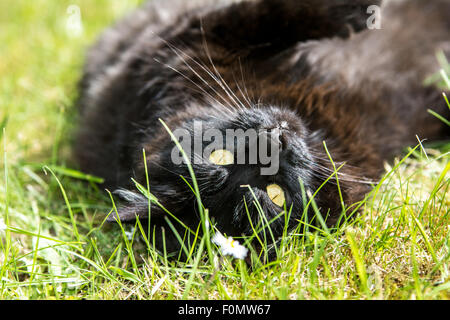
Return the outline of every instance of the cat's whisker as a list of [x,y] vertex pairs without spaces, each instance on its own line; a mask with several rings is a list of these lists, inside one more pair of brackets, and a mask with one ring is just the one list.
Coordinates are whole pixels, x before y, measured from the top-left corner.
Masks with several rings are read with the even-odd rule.
[[[227,112],[227,113],[218,106],[217,107],[214,103],[210,103],[209,106],[215,111],[222,115],[226,116],[227,119],[233,121],[239,120],[235,117],[235,113],[231,110],[229,108],[225,108]],[[222,120],[224,119],[219,119]]]
[[[220,102],[210,94],[206,90],[196,83],[186,75],[179,70],[171,66],[160,61],[155,59],[158,62],[164,65],[182,76],[191,83],[198,87],[201,91],[218,104],[224,108],[217,108],[213,103],[211,106],[224,115],[224,111],[228,111],[232,115],[234,115],[229,108],[227,108],[225,104],[230,102],[226,99],[213,87],[196,71],[194,69],[182,55],[184,55],[198,66],[212,78],[224,91],[235,105],[237,109],[242,111],[245,107],[242,102],[237,103],[234,97],[238,98],[236,96],[225,82],[215,67],[209,54],[209,58],[217,74],[216,77],[213,72],[209,70],[209,68],[196,60],[186,52],[165,40],[160,38],[170,49],[173,52],[177,55],[195,76],[199,79],[221,99],[226,103],[224,104]],[[243,125],[245,125],[245,123],[238,119],[233,119]],[[231,120],[231,116],[226,117]],[[219,77],[220,79],[216,78]]]
[[244,76],[244,73],[241,58],[239,57],[238,59],[241,76],[242,83],[245,90],[245,95],[243,92],[244,99],[246,100],[250,107],[253,107],[253,105],[250,98],[246,83]]
[[210,76],[215,82],[219,84],[224,91],[228,94],[226,90],[223,87],[220,82],[209,68],[196,60],[186,52],[180,49],[174,45],[163,39],[161,39],[183,62],[203,83],[207,85],[207,87],[213,90],[215,94],[217,94],[225,103],[229,102],[214,88],[189,64],[185,58],[180,55],[184,55],[192,61]]
[[[214,88],[196,71],[194,69],[181,54],[185,55],[199,66],[209,75],[216,81],[217,81],[213,75],[211,71],[210,71],[204,66],[198,62],[188,54],[174,45],[159,36],[160,40],[165,43],[166,46],[181,59],[184,64],[193,72],[196,77],[200,80],[220,98],[226,103],[229,102]],[[194,84],[201,89],[204,93],[208,95],[213,99],[220,103],[219,101],[206,92],[206,90],[196,83],[186,75],[174,67],[164,63],[158,60],[154,60],[162,64],[181,75],[190,82]],[[227,108],[223,105],[225,110]]]
[[[235,77],[234,73],[233,72],[233,76],[235,83],[235,84],[237,87],[239,91],[243,97],[243,98],[247,104],[249,108],[252,108],[253,107],[249,99],[244,93],[241,87],[240,87],[238,82]],[[244,85],[245,87],[245,84]]]
[[[180,56],[179,56],[183,61],[184,63],[202,82],[217,95],[224,103],[220,103],[224,108],[228,110],[226,106],[226,104],[230,102],[226,99],[212,86],[196,71],[195,71],[193,67],[189,65],[189,64],[185,59]],[[204,71],[208,73],[213,79],[213,80],[217,81],[217,80],[208,70],[204,69]],[[197,63],[193,58],[189,58],[191,59],[196,63]],[[185,53],[182,53],[189,57],[191,57]],[[205,68],[204,67],[200,65],[201,68]],[[218,101],[217,98],[216,101]]]
[[164,63],[160,61],[156,58],[154,58],[156,62],[160,63],[166,67],[177,73],[200,89],[200,90],[210,98],[219,104],[224,107],[223,110],[229,111],[223,104],[216,99],[203,88],[198,84],[196,83],[186,75],[177,69],[170,65]]
[[214,63],[210,53],[208,44],[207,43],[205,34],[202,22],[201,23],[201,30],[203,41],[203,47],[208,58],[216,74],[219,78],[221,80],[217,82],[234,102],[236,103],[236,107],[240,108],[240,110],[244,110],[245,109],[245,105],[241,102],[230,88],[217,69]]
[[[335,169],[328,168],[316,162],[309,161],[305,161],[305,162],[311,171],[318,174],[323,178],[327,179],[335,173]],[[345,173],[341,172],[337,172],[337,179],[342,181],[359,183],[372,185],[377,183],[376,181],[363,177],[352,175]],[[329,180],[335,182],[336,177],[333,178]],[[337,163],[336,166],[341,166],[341,164]]]

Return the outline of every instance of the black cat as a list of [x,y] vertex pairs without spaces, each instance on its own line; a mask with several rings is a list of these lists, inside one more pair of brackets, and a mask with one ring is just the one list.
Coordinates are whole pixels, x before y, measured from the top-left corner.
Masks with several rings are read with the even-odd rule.
[[[257,199],[276,237],[281,235],[285,222],[284,207],[290,212],[291,227],[297,226],[310,195],[320,189],[314,199],[329,227],[335,225],[344,212],[341,197],[346,208],[363,199],[374,181],[383,173],[383,162],[399,154],[405,146],[418,144],[416,134],[422,139],[439,139],[448,137],[448,127],[426,112],[429,107],[447,117],[448,112],[439,90],[433,86],[423,86],[424,78],[440,70],[435,55],[438,49],[450,54],[450,2],[441,0],[388,1],[381,6],[381,29],[368,30],[372,5],[380,5],[380,0],[337,1],[325,0],[184,1],[150,1],[104,33],[89,52],[83,78],[79,103],[82,119],[75,150],[81,168],[86,172],[105,178],[105,188],[122,190],[118,194],[128,201],[119,210],[120,219],[125,222],[148,219],[148,199],[136,191],[131,177],[146,187],[146,178],[143,154],[145,148],[151,192],[165,208],[193,230],[197,229],[199,221],[195,196],[187,182],[192,184],[187,164],[174,162],[175,146],[159,119],[163,120],[171,130],[183,129],[194,137],[194,124],[223,133],[231,129],[245,131],[253,129],[258,132],[256,144],[263,136],[278,149],[278,171],[270,175],[260,174],[267,163],[236,164],[237,153],[219,150],[219,160],[191,150],[190,156],[199,186],[202,201],[219,230],[231,236],[248,235],[263,220],[255,203]],[[151,222],[157,227],[165,226],[166,211],[156,204],[151,206]],[[176,250],[177,242],[166,225],[167,247]],[[237,148],[250,149],[252,141],[232,141]],[[332,176],[335,170],[329,156],[340,169],[338,177]],[[312,210],[307,211],[312,222],[317,223]],[[181,234],[183,228],[174,221]],[[203,148],[209,143],[201,140]]]

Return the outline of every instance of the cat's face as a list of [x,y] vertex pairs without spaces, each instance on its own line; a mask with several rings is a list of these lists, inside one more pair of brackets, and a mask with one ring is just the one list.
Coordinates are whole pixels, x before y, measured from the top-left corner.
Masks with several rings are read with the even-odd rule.
[[[178,126],[171,128],[190,161],[197,181],[203,206],[208,209],[213,222],[220,231],[232,236],[251,235],[254,229],[261,231],[264,224],[269,223],[274,236],[281,235],[288,215],[293,223],[302,216],[306,192],[317,186],[311,165],[314,161],[313,151],[308,148],[307,140],[309,133],[297,115],[292,112],[274,107],[262,107],[258,108],[217,113],[211,111],[207,113],[197,112],[195,116],[186,121],[167,123],[169,127],[174,124]],[[161,136],[157,143],[145,146],[151,193],[156,196],[164,207],[194,229],[200,220],[196,208],[193,184],[188,168],[179,149],[171,140],[167,131],[161,128]],[[130,200],[130,205],[122,208],[119,213],[123,221],[132,220],[137,213],[141,218],[146,218],[148,200],[143,197],[127,196],[126,192],[121,192],[122,196]],[[151,208],[152,218],[165,215],[164,211],[155,205]],[[137,178],[145,185],[145,175]],[[140,173],[144,172],[141,164]],[[301,182],[304,186],[302,192]]]

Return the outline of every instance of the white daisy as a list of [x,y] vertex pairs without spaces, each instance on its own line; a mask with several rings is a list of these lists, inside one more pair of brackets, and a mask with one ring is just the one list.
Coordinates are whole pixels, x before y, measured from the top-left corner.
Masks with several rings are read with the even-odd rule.
[[239,244],[239,242],[235,240],[231,237],[227,238],[223,236],[220,232],[217,231],[212,239],[212,242],[220,247],[220,249],[223,255],[230,255],[238,259],[244,260],[247,255],[248,251],[248,249],[243,246]]

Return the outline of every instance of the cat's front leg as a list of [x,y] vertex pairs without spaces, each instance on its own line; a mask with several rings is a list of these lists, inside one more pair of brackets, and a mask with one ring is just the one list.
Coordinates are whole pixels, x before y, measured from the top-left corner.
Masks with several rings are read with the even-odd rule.
[[381,0],[337,0],[333,1],[327,0],[262,0],[258,1],[245,1],[232,4],[225,8],[211,12],[200,18],[206,35],[209,41],[213,41],[231,50],[245,48],[257,54],[271,53],[285,49],[298,42],[337,36],[342,37],[348,36],[351,31],[361,31],[367,27],[367,22],[370,17],[370,7],[374,5],[380,5]]

